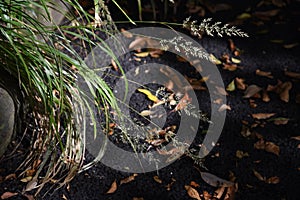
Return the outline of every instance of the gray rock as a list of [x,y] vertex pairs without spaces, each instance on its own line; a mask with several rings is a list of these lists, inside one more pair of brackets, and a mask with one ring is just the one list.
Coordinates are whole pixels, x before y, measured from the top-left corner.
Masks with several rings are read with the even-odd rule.
[[10,143],[14,132],[15,114],[15,108],[13,99],[11,97],[7,91],[2,88],[0,88],[0,157],[3,155],[7,147]]

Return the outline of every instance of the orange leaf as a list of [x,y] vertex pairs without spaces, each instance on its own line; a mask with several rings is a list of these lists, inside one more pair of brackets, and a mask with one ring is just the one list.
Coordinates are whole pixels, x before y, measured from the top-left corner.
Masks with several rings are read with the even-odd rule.
[[134,174],[130,176],[121,180],[120,183],[120,185],[128,183],[134,180],[135,178],[138,174]]
[[117,184],[116,179],[111,185],[110,189],[106,192],[106,194],[110,194],[115,192],[117,189]]
[[201,186],[200,185],[194,181],[191,181],[190,184],[190,186],[197,187]]
[[271,177],[266,180],[266,183],[271,184],[278,184],[280,181],[279,177],[275,176],[273,177]]

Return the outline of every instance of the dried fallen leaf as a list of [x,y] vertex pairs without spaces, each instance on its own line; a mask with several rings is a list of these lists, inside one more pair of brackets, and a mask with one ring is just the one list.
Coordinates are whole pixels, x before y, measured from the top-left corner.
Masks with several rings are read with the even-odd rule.
[[230,92],[235,90],[235,81],[234,80],[230,82],[226,88],[227,91],[231,91]]
[[153,178],[157,183],[161,184],[162,182],[162,181],[158,176],[154,176]]
[[120,185],[128,183],[134,180],[137,175],[138,177],[138,174],[134,174],[130,176],[121,180],[120,183]]
[[185,188],[189,196],[189,197],[199,200],[201,200],[200,196],[196,189],[195,189],[188,185],[185,185]]
[[208,192],[207,191],[203,191],[203,194],[200,196],[203,196],[204,200],[211,200],[212,199],[212,195]]
[[277,125],[284,125],[288,123],[289,122],[289,118],[285,118],[279,117],[281,118],[275,118],[269,121],[274,121],[274,124]]
[[262,100],[265,102],[269,102],[270,100],[270,98],[266,90],[264,90],[262,94]]
[[4,179],[5,181],[8,180],[16,179],[16,174],[12,173],[14,174],[11,174],[7,175]]
[[251,132],[249,127],[245,125],[242,126],[241,134],[242,136],[247,137],[251,135]]
[[267,179],[260,174],[260,173],[253,169],[253,172],[256,177],[261,181],[265,181]]
[[194,181],[191,181],[190,184],[190,186],[197,187],[201,186],[200,185]]
[[268,72],[262,71],[258,69],[256,71],[256,75],[271,78],[269,79],[275,78],[271,75],[273,74],[270,72]]
[[214,187],[224,186],[225,187],[229,187],[234,185],[235,184],[231,182],[220,178],[210,173],[206,172],[200,172],[201,176],[202,179],[208,184]]
[[135,56],[143,58],[143,57],[147,57],[149,54],[149,52],[139,52],[141,53],[136,53],[134,54]]
[[287,71],[284,72],[286,76],[288,76],[292,78],[300,79],[300,73],[293,72]]
[[292,83],[290,82],[286,82],[282,84],[281,87],[281,92],[279,93],[280,97],[281,100],[285,102],[289,102],[289,92],[292,87]]
[[233,63],[237,64],[241,63],[241,60],[240,60],[236,58],[232,57],[231,60]]
[[296,137],[291,137],[292,139],[299,140],[300,142],[300,136],[294,136]]
[[257,86],[258,85],[251,85],[249,86],[248,86],[244,94],[243,98],[249,98],[254,96],[254,95],[262,90],[262,88]]
[[272,142],[266,142],[265,145],[265,149],[266,151],[274,154],[278,156],[279,156],[280,150],[279,146],[278,146]]
[[260,119],[258,120],[262,119],[266,119],[271,117],[275,115],[277,113],[254,113],[256,114],[252,114],[252,117],[255,119]]
[[111,185],[110,189],[106,192],[106,194],[110,194],[114,193],[117,189],[117,183],[115,179],[114,181]]
[[141,112],[140,115],[143,116],[148,116],[154,113],[153,111],[149,110],[145,110]]
[[20,181],[24,183],[26,183],[32,180],[33,177],[32,176],[28,176],[26,177],[21,179]]
[[299,43],[295,42],[297,43],[292,43],[283,45],[284,48],[289,49],[293,48],[299,45]]
[[231,107],[230,106],[226,104],[222,104],[218,110],[220,112],[227,110],[231,110]]
[[1,199],[7,199],[12,197],[18,195],[18,193],[6,192],[5,192],[1,195]]
[[260,149],[264,150],[265,148],[265,142],[263,138],[259,138],[261,139],[255,143],[254,146],[255,149]]
[[221,199],[221,197],[222,197],[224,193],[226,188],[224,187],[220,187],[213,193],[215,193],[214,197],[217,199]]
[[235,80],[237,88],[241,90],[245,90],[246,88],[246,84],[244,82],[245,80],[241,78],[237,78],[239,77],[235,78]]
[[236,17],[236,19],[241,20],[245,20],[251,18],[251,14],[247,13],[243,13],[239,15]]
[[142,197],[133,197],[133,199],[131,200],[144,200],[144,198]]
[[218,65],[223,63],[212,54],[210,54],[209,57],[211,61],[212,62],[217,65]]
[[113,68],[115,71],[119,71],[119,69],[116,63],[112,58],[111,61]]
[[278,184],[280,181],[279,177],[275,176],[273,177],[271,177],[266,180],[266,183],[271,184]]
[[227,40],[229,41],[229,47],[231,51],[237,50],[236,49],[236,47],[232,39]]
[[249,154],[246,152],[240,151],[242,150],[237,150],[236,153],[236,157],[240,159],[244,158],[245,157],[249,157]]

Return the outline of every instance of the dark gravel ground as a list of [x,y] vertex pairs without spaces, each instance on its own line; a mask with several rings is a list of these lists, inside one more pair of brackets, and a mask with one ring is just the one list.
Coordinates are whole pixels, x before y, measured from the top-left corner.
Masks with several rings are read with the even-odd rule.
[[[278,80],[292,82],[293,86],[290,92],[290,99],[288,103],[281,101],[277,95],[270,94],[271,101],[266,103],[257,98],[253,98],[258,107],[252,108],[249,104],[249,99],[243,99],[244,91],[237,90],[229,93],[227,97],[227,103],[232,108],[227,113],[225,125],[217,145],[204,160],[204,165],[210,173],[228,180],[231,172],[235,175],[238,188],[234,199],[295,200],[300,198],[300,141],[291,138],[300,135],[300,104],[296,102],[296,97],[300,92],[299,79],[293,79],[283,75],[286,70],[300,73],[300,45],[290,48],[284,48],[283,44],[299,43],[299,2],[295,1],[286,8],[281,9],[283,20],[287,23],[277,23],[280,18],[272,19],[261,27],[254,26],[251,22],[246,22],[239,26],[245,31],[249,33],[250,38],[232,38],[235,44],[243,52],[239,57],[243,68],[233,71],[223,70],[222,65],[218,67],[226,86],[236,77],[244,78],[248,85],[255,84],[266,89],[268,84],[275,85]],[[191,158],[184,156],[172,164],[158,171],[141,174],[135,177],[134,181],[120,185],[113,194],[106,194],[114,180],[118,182],[132,174],[116,171],[100,163],[89,170],[79,175],[66,187],[41,195],[38,199],[54,200],[59,199],[82,200],[95,200],[110,199],[127,200],[140,197],[146,200],[159,199],[191,199],[184,187],[194,181],[201,186],[195,189],[201,194],[205,191],[212,193],[218,189],[205,183],[202,179],[197,166]],[[262,125],[252,128],[252,137],[242,137],[241,132],[243,126],[242,121],[248,121],[248,127],[257,122],[251,117],[251,113],[276,113],[275,117],[285,117],[290,119],[286,125],[276,125],[272,122],[267,120],[260,120]],[[209,53],[213,53],[217,58],[226,53],[231,54],[228,45],[228,39],[204,37],[199,42]],[[272,142],[280,148],[279,155],[254,148],[254,144],[259,140],[254,133],[259,133],[267,141]],[[19,155],[0,164],[0,178],[14,172],[15,166],[19,165]],[[22,191],[22,185],[16,186],[16,181],[0,181],[0,194],[6,191],[17,192]],[[248,8],[244,5],[227,14],[222,12],[215,16],[215,20],[230,21],[232,17]],[[271,184],[261,181],[254,175],[253,170],[257,171],[264,177],[279,177],[279,183]],[[183,64],[167,56],[162,56],[160,61],[176,68]],[[274,78],[269,78],[258,76],[254,73],[258,69],[271,72]],[[138,64],[126,59],[123,64],[126,71]],[[200,108],[209,113],[210,104],[202,99]],[[246,152],[250,155],[239,159],[236,155],[237,149]],[[267,34],[256,34],[263,29],[269,30]],[[154,180],[153,176],[158,176],[163,182],[159,183]],[[205,98],[205,94],[197,92],[199,98]],[[28,198],[19,196],[10,199],[26,199]],[[190,68],[186,68],[182,73],[189,73]],[[149,63],[151,58],[141,58]],[[169,191],[166,186],[172,183]],[[138,104],[147,100],[142,99]],[[86,159],[91,159],[89,154]],[[283,43],[277,42],[283,39]]]

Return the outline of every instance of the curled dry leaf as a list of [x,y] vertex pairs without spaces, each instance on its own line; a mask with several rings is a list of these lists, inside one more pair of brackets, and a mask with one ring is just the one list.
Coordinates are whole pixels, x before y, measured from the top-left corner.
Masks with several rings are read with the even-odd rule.
[[222,63],[223,62],[218,59],[212,54],[210,54],[209,57],[211,61],[212,62],[217,65],[222,64]]
[[201,200],[199,193],[196,191],[198,190],[196,190],[190,186],[189,185],[185,185],[185,188],[189,196],[189,197],[199,200]]
[[272,142],[266,142],[265,145],[265,151],[272,153],[278,156],[279,156],[280,150],[279,146],[278,146]]
[[199,184],[194,181],[191,181],[190,184],[190,186],[196,187],[196,188],[200,186]]
[[266,178],[261,175],[260,173],[253,169],[253,172],[256,177],[261,181],[266,181]]
[[256,71],[256,75],[271,78],[269,79],[275,78],[271,75],[273,74],[270,72],[268,72],[262,71],[258,69]]
[[236,77],[238,78],[235,78],[236,85],[238,89],[243,90],[247,89],[246,88],[246,84],[244,83],[245,79],[240,78]]
[[236,153],[236,157],[240,159],[244,158],[245,157],[249,157],[249,156],[248,152],[244,152],[240,150],[237,150]]
[[110,189],[106,192],[106,194],[110,194],[114,193],[117,189],[117,183],[115,179],[114,181],[111,185]]
[[257,86],[258,85],[251,85],[249,86],[248,86],[244,94],[243,98],[249,98],[254,96],[254,95],[262,90],[262,88]]
[[265,102],[269,102],[270,100],[270,98],[266,90],[264,90],[262,96],[262,100]]
[[289,102],[289,92],[292,87],[292,83],[290,82],[286,82],[284,83],[283,83],[281,87],[282,89],[279,95],[280,95],[280,99],[285,102]]
[[206,172],[200,172],[201,176],[202,179],[208,184],[214,187],[218,187],[221,186],[225,187],[229,187],[234,185],[235,184],[231,182],[220,178],[210,173]]
[[222,104],[218,110],[220,112],[227,110],[231,110],[231,107],[230,106],[226,104]]
[[158,176],[154,176],[153,178],[157,183],[162,184],[162,181]]
[[300,73],[293,72],[287,71],[285,71],[284,74],[289,77],[297,79],[300,79]]
[[235,89],[235,82],[233,79],[233,82],[232,80],[226,88],[227,91],[234,91]]
[[266,180],[266,183],[271,184],[278,184],[280,181],[279,177],[275,176],[273,177],[271,177]]
[[134,174],[130,176],[121,180],[120,183],[120,185],[128,183],[134,180],[137,175],[138,177],[138,174]]
[[255,119],[260,119],[258,120],[263,119],[267,119],[275,115],[277,113],[254,113],[256,114],[252,114],[252,117]]
[[6,192],[5,192],[1,195],[1,199],[4,199],[2,200],[10,198],[14,196],[18,195],[18,193]]
[[141,58],[147,57],[150,53],[148,52],[141,52],[139,53],[135,53],[134,55]]
[[149,110],[145,110],[141,112],[140,115],[143,116],[148,116],[154,113],[153,111]]
[[232,57],[231,60],[233,63],[237,64],[241,63],[241,60],[240,60],[236,58]]

